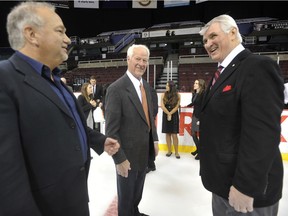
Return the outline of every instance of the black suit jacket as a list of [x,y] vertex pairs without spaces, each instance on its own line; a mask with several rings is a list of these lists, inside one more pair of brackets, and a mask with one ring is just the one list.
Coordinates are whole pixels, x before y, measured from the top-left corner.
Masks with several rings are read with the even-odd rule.
[[150,156],[155,158],[154,142],[152,141],[158,141],[158,138],[153,116],[153,107],[149,85],[143,78],[143,84],[147,97],[151,127],[152,127],[150,132],[149,129],[143,109],[143,108],[133,84],[126,73],[125,74],[109,86],[107,92],[105,102],[105,115],[106,129],[105,129],[107,136],[117,139],[120,144],[120,149],[113,157],[115,164],[121,163],[128,158],[132,170],[145,170],[147,166],[149,154],[154,154]]
[[200,167],[201,178],[205,188],[214,193],[227,199],[229,191],[231,185],[233,185],[241,192],[249,196],[254,197],[254,206],[257,207],[269,206],[277,202],[282,197],[283,166],[279,146],[281,129],[280,124],[281,114],[283,107],[283,80],[281,76],[279,66],[271,58],[262,56],[254,55],[248,50],[244,50],[235,57],[230,64],[226,67],[217,81],[210,91],[208,90],[205,96],[200,117],[200,143],[201,141],[200,150],[201,154]]
[[103,88],[100,84],[96,84],[96,90],[93,94],[93,98],[96,102],[98,100],[102,101],[103,97]]
[[[9,59],[0,63],[0,112],[0,186],[0,215],[27,216],[88,216],[88,203],[87,178],[90,161],[90,153],[88,150],[88,161],[84,163],[79,143],[79,139],[74,120],[66,107],[51,88],[45,79],[38,74],[29,64],[15,54]],[[87,128],[88,140],[94,150],[100,155],[103,151],[103,146],[106,136]],[[81,117],[82,122],[86,127],[86,120],[76,99],[71,92]]]

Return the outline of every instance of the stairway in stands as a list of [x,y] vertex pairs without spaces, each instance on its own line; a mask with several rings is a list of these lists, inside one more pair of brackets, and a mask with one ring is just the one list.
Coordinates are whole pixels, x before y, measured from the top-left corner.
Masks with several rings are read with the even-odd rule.
[[156,89],[157,92],[164,92],[166,88],[166,85],[167,81],[172,80],[173,80],[177,87],[178,89],[178,54],[176,54],[172,53],[174,54],[169,54],[165,62],[165,65],[161,77],[157,80]]

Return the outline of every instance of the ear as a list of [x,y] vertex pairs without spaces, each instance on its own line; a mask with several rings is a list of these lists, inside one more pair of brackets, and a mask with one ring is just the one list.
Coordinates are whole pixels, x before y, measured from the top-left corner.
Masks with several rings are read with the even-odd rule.
[[237,35],[236,37],[237,33],[237,30],[234,26],[230,31],[229,33],[233,40],[236,39]]
[[27,43],[32,44],[36,46],[38,46],[37,34],[35,30],[32,26],[26,26],[25,28],[24,26],[23,34],[25,38]]

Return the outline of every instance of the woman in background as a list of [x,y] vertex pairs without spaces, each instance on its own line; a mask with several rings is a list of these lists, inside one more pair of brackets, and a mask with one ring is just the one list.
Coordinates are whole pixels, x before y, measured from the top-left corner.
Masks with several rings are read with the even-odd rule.
[[93,112],[96,108],[97,103],[96,102],[93,98],[93,89],[91,84],[89,83],[84,83],[81,88],[81,93],[77,98],[80,105],[81,106],[87,120],[87,124],[90,128],[95,129],[94,125]]
[[166,141],[168,149],[168,153],[165,155],[169,158],[172,154],[172,148],[171,143],[173,139],[173,144],[175,152],[176,159],[180,159],[180,156],[178,150],[178,138],[177,134],[179,133],[179,109],[181,97],[177,90],[174,82],[173,81],[169,81],[166,85],[166,91],[162,94],[161,99],[161,107],[163,111],[162,124],[162,133],[166,133]]
[[206,89],[206,85],[204,80],[202,79],[198,79],[194,81],[194,83],[192,93],[192,97],[191,102],[188,106],[187,104],[188,107],[193,107],[192,121],[191,134],[196,147],[196,150],[190,153],[194,156],[196,156],[195,159],[198,160],[200,159],[199,152],[198,153],[199,145],[199,126],[200,124],[199,119],[200,111],[204,93]]

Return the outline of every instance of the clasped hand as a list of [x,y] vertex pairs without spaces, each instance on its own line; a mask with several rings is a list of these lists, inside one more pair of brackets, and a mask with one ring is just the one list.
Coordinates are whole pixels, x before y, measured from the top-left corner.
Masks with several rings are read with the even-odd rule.
[[106,138],[104,145],[104,151],[108,153],[108,155],[111,155],[109,156],[113,155],[118,152],[118,151],[120,147],[120,145],[117,140],[113,139],[108,137],[109,138]]
[[245,213],[254,211],[253,210],[253,206],[254,198],[248,196],[244,194],[239,191],[233,186],[230,187],[229,198],[228,197],[230,206],[231,206],[236,210],[234,211]]
[[127,178],[128,177],[128,173],[130,169],[131,171],[130,163],[127,159],[126,160],[119,164],[116,164],[116,168],[117,174],[122,176],[123,177]]

